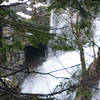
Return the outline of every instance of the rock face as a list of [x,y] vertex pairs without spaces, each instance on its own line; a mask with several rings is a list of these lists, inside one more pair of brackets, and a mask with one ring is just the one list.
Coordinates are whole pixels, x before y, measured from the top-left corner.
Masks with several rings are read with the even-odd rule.
[[[33,47],[29,45],[25,46],[25,47],[24,51],[20,51],[18,50],[16,51],[15,49],[8,52],[10,53],[7,55],[7,64],[8,68],[14,69],[14,71],[7,71],[6,75],[7,74],[9,74],[16,71],[20,70],[19,72],[7,78],[10,78],[11,80],[15,79],[17,83],[23,84],[22,83],[23,81],[28,74],[27,72],[26,74],[27,70],[27,69],[32,70],[38,66],[39,65],[43,63],[43,60],[44,62],[46,57],[47,51],[47,46],[45,45],[40,44],[39,43],[38,48]],[[32,19],[29,19],[36,24],[49,25],[49,17],[45,17],[45,16],[47,12],[46,13],[46,9],[45,7],[35,8],[32,6],[32,11],[27,11],[26,7],[30,7],[30,5],[22,4],[24,5],[20,5],[13,7],[10,8],[17,11],[15,12],[22,12],[24,13],[32,16]],[[14,30],[9,27],[4,27],[5,34],[3,36],[7,42],[8,43],[10,44],[11,43],[14,41],[13,38]],[[45,0],[31,0],[33,3],[33,1],[37,2],[41,2],[42,3],[47,1]],[[27,68],[23,70],[20,69],[26,68],[25,67]]]
[[[32,17],[31,21],[37,24],[49,25],[49,15],[48,17],[44,15],[48,14],[47,13],[46,8],[48,7],[44,6],[43,5],[46,5],[47,4],[47,0],[31,0],[30,2],[32,3],[28,4],[18,5],[14,7],[9,7],[12,9],[16,11],[17,12],[23,12],[25,14],[32,16]],[[41,5],[42,6],[36,7],[33,5],[37,5],[39,4],[37,3],[42,3],[38,5]],[[32,11],[28,11],[27,8],[30,8],[31,10]]]
[[46,16],[46,14],[47,14],[45,9],[41,7],[40,8],[36,8],[35,7],[34,12],[32,16],[32,19],[31,19],[34,23],[39,24],[45,25],[49,26],[49,16]]
[[45,61],[46,56],[47,52],[47,46],[45,45],[39,44],[38,48],[35,48],[31,46],[26,46],[24,50],[25,52],[25,61],[28,67],[33,69],[34,68],[35,68],[39,65],[44,61]]
[[[18,51],[13,53],[12,55],[12,52],[10,56],[12,57],[12,59],[9,65],[13,66],[15,69],[19,69],[18,65],[19,66],[27,66],[29,69],[34,68],[35,68],[44,61],[46,56],[47,51],[47,47],[45,44],[45,46],[41,44],[40,45],[39,43],[38,48],[35,48],[29,45],[25,46],[24,52],[25,50],[25,56],[23,51],[20,51],[22,52]],[[31,16],[32,16],[32,19],[30,19],[32,22],[36,24],[49,25],[49,17],[45,17],[46,13],[47,13],[46,11],[46,7],[42,7],[36,8],[32,5],[34,5],[38,3],[42,3],[46,4],[47,0],[30,0],[31,3],[29,4],[18,5],[10,8],[14,10],[17,12],[22,12]],[[24,74],[22,75],[22,73],[18,74],[16,74],[18,79],[18,80],[22,80],[24,78]],[[29,7],[31,7],[32,11],[27,11],[28,6]],[[19,76],[23,76],[23,77],[22,78]],[[24,60],[21,59],[24,58]]]
[[[16,82],[21,84],[26,76],[28,75],[28,73],[24,73],[23,71],[27,72],[27,67],[29,70],[30,71],[35,69],[33,68],[36,68],[45,61],[47,54],[47,46],[45,45],[40,44],[39,43],[38,48],[33,47],[28,45],[29,46],[25,46],[24,51],[21,51],[11,52],[9,55],[7,62],[10,67],[11,68],[17,71],[21,69],[23,69],[23,70],[19,72],[14,75],[9,77],[11,80],[15,79],[18,81]],[[9,70],[8,73],[11,73]]]
[[[7,63],[8,67],[14,70],[13,73],[14,72],[19,71],[19,72],[10,76],[9,75],[9,79],[13,81],[14,80],[16,80],[16,85],[18,83],[22,84],[23,80],[27,75],[27,73],[25,73],[21,72],[23,71],[26,71],[25,66],[24,62],[25,64],[25,59],[24,52],[23,51],[17,51],[13,52],[9,52],[9,54],[7,58]],[[10,70],[6,72],[10,74],[11,73],[12,73],[12,71],[11,71]],[[24,70],[21,71],[21,69],[22,69]]]

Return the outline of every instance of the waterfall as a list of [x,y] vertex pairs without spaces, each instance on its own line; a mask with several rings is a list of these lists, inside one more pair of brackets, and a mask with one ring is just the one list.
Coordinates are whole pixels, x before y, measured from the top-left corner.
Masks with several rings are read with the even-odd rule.
[[[53,71],[62,69],[62,70],[57,72],[53,72],[52,75],[56,76],[55,77],[48,75],[32,74],[27,77],[24,81],[21,88],[21,92],[26,93],[24,92],[31,93],[51,93],[57,85],[59,85],[62,79],[56,78],[57,77],[70,77],[70,74],[65,71],[64,68],[64,67],[68,68],[67,67],[74,65],[73,64],[76,65],[78,62],[79,64],[79,59],[76,59],[75,58],[79,58],[79,56],[77,52],[72,52],[68,53],[70,52],[57,51],[56,56],[54,54],[51,49],[51,51],[48,52],[48,57],[45,62],[36,69],[36,71],[44,73],[47,73]],[[64,21],[61,25],[60,23],[59,25],[61,16],[59,14],[59,16],[55,14],[53,10],[51,12],[50,21],[51,31],[50,29],[51,34],[54,32],[61,33],[62,30],[59,29],[55,30],[56,28],[63,27],[65,25]],[[74,59],[75,59],[72,64],[71,58],[72,60],[72,55],[73,55],[73,59]],[[61,20],[63,21],[62,18]],[[62,66],[63,63],[63,68]],[[70,69],[69,71],[71,71]]]
[[[67,68],[77,64],[80,64],[79,53],[78,51],[65,52],[63,51],[57,51],[56,54],[57,55],[56,57],[50,48],[48,52],[48,57],[44,63],[42,65],[38,66],[38,67],[37,71],[45,73],[49,73],[47,72],[63,69],[59,72],[53,73],[51,74],[55,76],[56,77],[65,77],[70,78],[71,76],[70,72],[71,73],[72,73],[78,69],[72,68],[74,69],[70,69],[66,70],[69,72],[66,72],[64,68]],[[45,94],[50,93],[54,90],[56,86],[60,84],[61,81],[62,83],[62,79],[57,79],[49,75],[32,74],[26,78],[22,85],[22,91],[20,92],[26,93],[24,92],[31,93],[43,93]],[[50,23],[50,27],[51,27],[50,31],[51,35],[53,33],[58,33],[56,34],[61,35],[63,32],[70,31],[70,28],[67,27],[70,27],[66,21],[66,17],[69,21],[67,13],[68,10],[67,8],[67,11],[62,11],[58,13],[55,13],[55,10],[51,10]],[[91,49],[92,48],[83,48],[86,50],[84,51],[90,54],[88,55],[86,54],[85,53],[86,61],[87,59],[90,65],[90,61],[91,63],[93,59],[92,58],[91,60],[89,55],[91,55],[93,55],[93,53]],[[57,97],[60,100],[66,100],[66,98],[65,94],[62,94]],[[98,95],[94,94],[92,100],[97,100],[94,98]],[[50,4],[50,0],[47,1],[48,5]],[[72,95],[74,99],[75,93],[72,94]],[[74,18],[76,16],[75,14]],[[96,31],[96,32],[100,33],[97,31]],[[98,94],[100,94],[99,91]],[[66,28],[61,28],[64,27]],[[99,87],[100,83],[98,86]],[[63,99],[62,97],[63,95]],[[67,100],[69,100],[68,98]]]

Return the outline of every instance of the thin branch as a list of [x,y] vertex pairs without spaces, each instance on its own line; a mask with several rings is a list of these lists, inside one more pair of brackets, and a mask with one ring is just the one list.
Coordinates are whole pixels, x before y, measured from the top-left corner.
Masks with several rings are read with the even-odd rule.
[[69,26],[62,26],[64,27],[54,28],[51,27],[50,30],[61,30],[68,27]]
[[79,85],[75,84],[76,85],[70,85],[68,88],[60,90],[61,91],[54,92],[47,94],[36,94],[24,93],[20,93],[16,92],[15,94],[23,95],[26,96],[24,95],[31,96],[37,96],[44,97],[53,96],[61,93],[67,90],[74,88],[78,88]]
[[66,72],[70,74],[72,77],[72,73],[71,73],[67,70],[66,69],[62,63],[57,56],[55,52],[52,51],[55,56],[56,57],[58,61]]
[[3,81],[1,76],[0,75],[0,80],[3,86],[6,87],[7,90],[8,88],[7,84]]
[[22,68],[21,69],[11,73],[4,75],[0,76],[3,77],[7,77],[18,73],[26,69],[26,67]]

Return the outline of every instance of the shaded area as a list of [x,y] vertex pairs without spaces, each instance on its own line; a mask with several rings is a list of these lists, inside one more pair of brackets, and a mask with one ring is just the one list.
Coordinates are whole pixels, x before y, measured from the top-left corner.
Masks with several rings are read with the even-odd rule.
[[29,45],[25,46],[24,50],[25,52],[25,62],[27,65],[27,66],[31,68],[32,67],[33,68],[38,66],[36,65],[43,63],[41,62],[45,61],[47,54],[47,46],[45,45],[39,44],[37,48],[33,47]]

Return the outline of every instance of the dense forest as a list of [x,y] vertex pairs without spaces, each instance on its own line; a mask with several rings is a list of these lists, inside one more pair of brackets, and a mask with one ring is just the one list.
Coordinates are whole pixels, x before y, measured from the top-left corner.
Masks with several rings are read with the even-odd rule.
[[[30,1],[20,0],[16,1],[12,0],[0,0],[0,100],[98,100],[92,98],[95,90],[100,90],[98,87],[100,78],[100,47],[98,43],[100,39],[99,35],[96,43],[95,34],[95,29],[94,22],[97,18],[100,24],[100,0],[28,0]],[[25,93],[21,92],[21,87],[25,78],[32,74],[32,73],[36,74],[45,75],[49,75],[57,79],[62,78],[60,84],[55,87],[52,92],[46,94],[42,93]],[[54,55],[62,66],[65,71],[72,75],[69,77],[57,77],[53,75],[53,71],[47,73],[36,71],[37,67],[45,62],[51,49]],[[80,60],[80,64],[74,65],[69,67],[77,67],[77,70],[73,73],[69,73],[58,58],[56,51],[62,51],[67,52],[78,51]],[[85,48],[91,48],[90,56],[92,57],[92,61],[88,65],[85,56]],[[23,17],[21,13],[18,14],[18,12],[22,12],[30,18]],[[64,99],[58,97],[62,95]],[[71,58],[68,59],[73,62]],[[54,70],[55,72],[60,70]],[[63,17],[61,20],[61,15]]]

